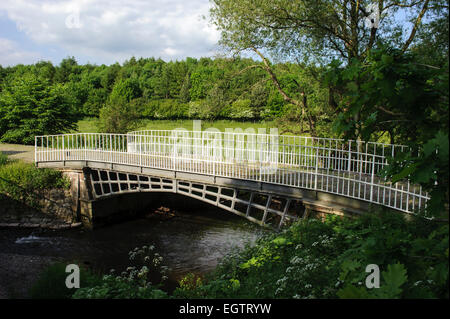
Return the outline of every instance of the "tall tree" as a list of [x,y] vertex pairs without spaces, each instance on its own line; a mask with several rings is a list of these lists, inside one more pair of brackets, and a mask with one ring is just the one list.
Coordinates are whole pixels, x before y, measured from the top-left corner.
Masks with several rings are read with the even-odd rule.
[[5,142],[31,144],[34,142],[34,136],[38,135],[55,134],[67,132],[75,129],[77,117],[72,102],[65,86],[58,84],[51,85],[48,79],[30,73],[18,78],[8,84],[0,96],[0,130],[1,140]]
[[[403,51],[407,51],[414,39],[428,10],[447,5],[444,0],[324,0],[211,0],[212,7],[210,11],[212,21],[222,33],[220,42],[227,49],[233,52],[252,51],[261,58],[263,64],[254,66],[264,69],[269,75],[274,85],[285,101],[308,111],[304,96],[305,88],[299,88],[301,98],[296,98],[283,87],[268,56],[306,62],[311,60],[325,65],[333,59],[345,60],[349,64],[354,60],[362,61],[377,41],[395,44],[401,47]],[[411,27],[409,31],[404,30],[405,19],[399,19],[396,13],[400,10],[406,10],[410,17]],[[360,121],[359,114],[355,114],[355,122]]]

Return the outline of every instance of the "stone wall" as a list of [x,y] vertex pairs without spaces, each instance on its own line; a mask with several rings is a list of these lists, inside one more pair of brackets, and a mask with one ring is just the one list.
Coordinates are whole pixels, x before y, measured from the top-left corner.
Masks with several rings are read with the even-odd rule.
[[57,189],[42,191],[36,195],[40,197],[37,201],[37,205],[39,209],[18,201],[12,199],[5,196],[0,196],[0,226],[42,227],[51,228],[59,228],[65,225],[71,225],[77,222],[72,209],[73,203],[73,198],[71,197],[70,190]]
[[32,205],[12,199],[4,195],[0,195],[0,226],[38,227],[51,228],[61,228],[78,226],[77,208],[78,206],[77,187],[79,173],[63,173],[70,178],[72,184],[70,189],[55,189],[40,191],[33,196],[36,205]]

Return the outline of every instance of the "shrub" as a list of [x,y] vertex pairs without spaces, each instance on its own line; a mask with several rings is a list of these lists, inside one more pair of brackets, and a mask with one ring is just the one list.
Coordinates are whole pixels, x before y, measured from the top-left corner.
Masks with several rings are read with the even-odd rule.
[[[167,278],[168,267],[162,265],[163,258],[158,253],[154,251],[155,247],[151,245],[149,246],[137,247],[133,250],[129,252],[129,259],[132,265],[128,267],[119,275],[115,275],[115,270],[111,270],[111,274],[103,276],[102,281],[98,284],[94,286],[79,289],[72,297],[78,299],[88,298],[89,299],[100,298],[104,299],[121,298],[166,298],[169,296],[160,289]],[[152,275],[153,282],[149,282]]]
[[47,189],[62,188],[70,188],[70,181],[62,175],[62,172],[50,169],[38,169],[31,164],[19,161],[15,162],[11,162],[0,166],[0,193],[3,193],[16,200],[26,202],[29,204],[34,205],[34,200],[36,195],[36,191]]
[[163,100],[151,100],[144,104],[143,107],[142,116],[147,118],[154,119],[178,119],[187,118],[189,114],[188,113],[189,108],[188,104],[180,102],[174,99],[165,99]]
[[236,119],[250,119],[255,117],[255,116],[251,107],[251,102],[248,98],[244,100],[238,100],[232,103],[231,110],[229,114],[230,117]]
[[214,113],[214,112],[212,108],[204,100],[201,100],[197,101],[193,101],[189,102],[189,107],[188,112],[189,118],[204,119],[212,119],[216,117],[218,115]]
[[99,123],[99,127],[102,132],[113,133],[126,133],[131,130],[137,125],[140,114],[140,100],[133,100],[129,102],[124,98],[117,98],[119,99],[110,100],[107,105],[103,107],[100,111]]

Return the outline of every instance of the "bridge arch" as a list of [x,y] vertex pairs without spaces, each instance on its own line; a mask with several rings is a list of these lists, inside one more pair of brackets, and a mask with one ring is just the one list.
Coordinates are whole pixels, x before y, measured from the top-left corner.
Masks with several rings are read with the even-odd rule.
[[104,199],[126,194],[141,193],[172,193],[188,197],[200,201],[242,217],[260,225],[278,229],[289,224],[298,219],[306,217],[307,210],[300,199],[266,192],[257,191],[235,186],[221,186],[198,181],[181,180],[174,178],[155,176],[101,169],[90,169],[84,171],[91,186],[94,200]]

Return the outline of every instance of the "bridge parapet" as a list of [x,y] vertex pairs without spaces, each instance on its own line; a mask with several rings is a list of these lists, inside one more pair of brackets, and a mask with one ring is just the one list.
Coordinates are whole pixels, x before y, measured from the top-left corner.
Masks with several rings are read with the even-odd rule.
[[146,169],[154,169],[255,182],[333,194],[380,205],[408,213],[414,213],[425,208],[429,197],[420,187],[405,180],[394,184],[378,175],[381,170],[388,164],[387,158],[406,149],[406,146],[337,139],[296,136],[200,131],[151,130],[124,134],[85,133],[43,136],[35,136],[35,161],[37,166],[47,163],[54,163],[63,165],[67,162],[94,162],[112,166],[123,165],[134,167],[140,172]]

